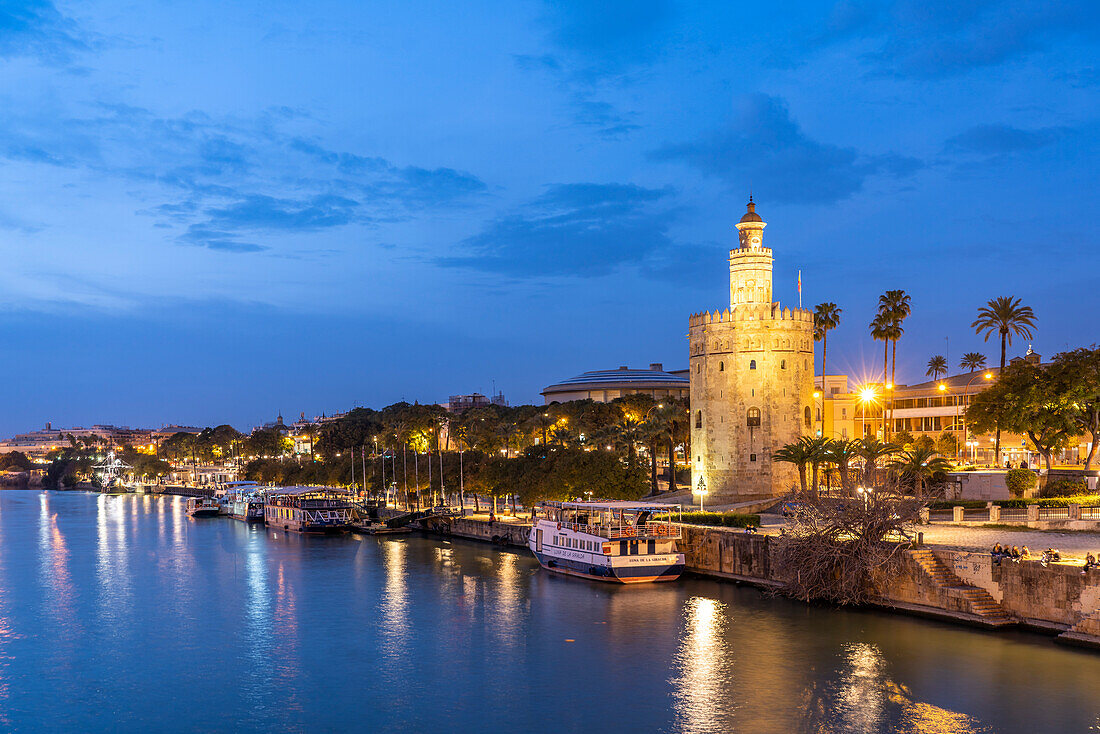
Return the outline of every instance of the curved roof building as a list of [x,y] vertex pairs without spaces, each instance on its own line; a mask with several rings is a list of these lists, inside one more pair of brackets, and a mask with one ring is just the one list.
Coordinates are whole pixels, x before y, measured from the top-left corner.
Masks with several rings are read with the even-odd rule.
[[666,397],[687,398],[689,394],[688,370],[665,372],[661,363],[654,363],[647,369],[630,369],[626,365],[614,370],[589,371],[549,386],[541,392],[547,405],[556,402],[590,399],[599,402],[608,402],[625,395],[641,393],[657,398]]

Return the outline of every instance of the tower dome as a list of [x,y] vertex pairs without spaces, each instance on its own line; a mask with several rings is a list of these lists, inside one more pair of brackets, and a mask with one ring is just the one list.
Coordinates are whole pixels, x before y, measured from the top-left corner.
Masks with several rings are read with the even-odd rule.
[[747,206],[747,211],[740,220],[740,223],[757,222],[763,222],[762,218],[755,211],[755,205],[750,194],[749,202]]

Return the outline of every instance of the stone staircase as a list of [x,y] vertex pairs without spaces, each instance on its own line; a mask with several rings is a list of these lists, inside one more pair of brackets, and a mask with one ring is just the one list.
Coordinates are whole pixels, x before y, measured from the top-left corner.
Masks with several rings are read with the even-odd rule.
[[972,615],[979,618],[982,624],[990,626],[1003,626],[1015,623],[1008,613],[985,589],[967,584],[955,574],[952,570],[936,557],[931,549],[920,548],[909,551],[909,555],[916,561],[924,572],[937,586],[943,590],[948,598],[954,600],[959,612]]
[[1085,616],[1069,630],[1059,635],[1058,641],[1094,647],[1100,647],[1100,609]]

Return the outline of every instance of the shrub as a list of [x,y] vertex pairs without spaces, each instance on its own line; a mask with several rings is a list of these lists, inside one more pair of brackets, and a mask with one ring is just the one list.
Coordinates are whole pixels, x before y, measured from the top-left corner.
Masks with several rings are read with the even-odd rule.
[[755,514],[748,514],[709,512],[684,512],[682,516],[683,523],[730,527],[746,527],[750,526],[760,527],[760,516]]
[[1073,479],[1060,478],[1047,481],[1040,491],[1040,496],[1044,498],[1055,498],[1082,495],[1087,492],[1087,484],[1085,478]]
[[1037,477],[1032,471],[1022,468],[1015,468],[1006,473],[1005,478],[1006,485],[1010,493],[1013,498],[1020,498],[1024,496],[1025,492],[1034,488],[1037,481]]

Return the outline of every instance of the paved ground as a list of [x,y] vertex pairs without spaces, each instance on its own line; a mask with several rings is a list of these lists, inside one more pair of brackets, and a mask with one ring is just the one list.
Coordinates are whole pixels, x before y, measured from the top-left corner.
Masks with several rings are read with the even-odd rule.
[[1011,530],[931,524],[914,527],[912,532],[923,532],[925,543],[963,549],[988,551],[997,543],[1020,546],[1027,545],[1034,555],[1046,548],[1053,547],[1065,554],[1082,557],[1088,552],[1100,553],[1100,532],[1076,532],[1018,529]]

